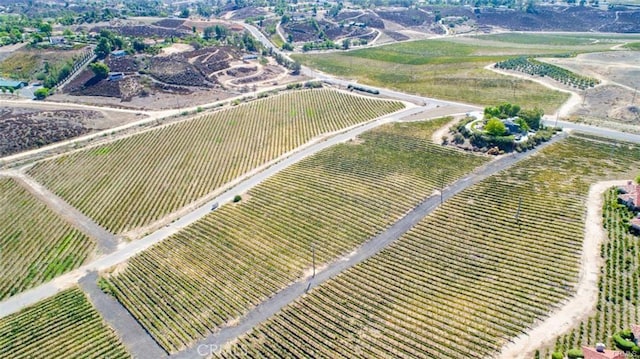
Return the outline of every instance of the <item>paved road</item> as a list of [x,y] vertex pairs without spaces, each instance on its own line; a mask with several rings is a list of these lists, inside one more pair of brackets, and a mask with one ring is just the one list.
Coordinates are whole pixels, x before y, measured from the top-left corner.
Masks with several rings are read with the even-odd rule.
[[617,131],[612,129],[603,128],[584,124],[570,122],[561,120],[557,121],[554,119],[547,117],[542,122],[548,126],[554,126],[561,127],[566,130],[604,137],[621,141],[636,143],[640,143],[640,135]]
[[[439,194],[427,198],[384,232],[365,243],[347,258],[336,261],[317,273],[315,277],[308,280],[296,282],[260,304],[248,313],[234,326],[226,327],[198,342],[189,349],[171,356],[173,358],[192,358],[202,356],[211,348],[220,348],[229,343],[241,335],[248,332],[257,325],[265,321],[308,291],[318,286],[360,263],[374,256],[403,235],[439,206],[441,199]],[[442,199],[445,201],[473,185],[529,157],[543,148],[567,136],[563,133],[555,137],[550,141],[530,151],[504,156],[475,170],[471,174],[464,177],[443,190]]]
[[49,282],[11,297],[0,303],[0,318],[20,310],[25,307],[36,303],[53,295],[59,291],[71,286],[87,273],[93,271],[100,271],[125,261],[200,219],[210,212],[213,204],[222,205],[231,201],[236,194],[243,193],[258,185],[272,176],[307,157],[332,146],[346,141],[383,124],[392,122],[425,111],[424,107],[411,107],[396,113],[347,130],[322,141],[308,144],[302,148],[286,157],[279,158],[273,165],[230,188],[204,205],[174,222],[141,239],[128,243],[112,253],[97,259],[75,270],[56,278]]
[[101,254],[108,254],[114,252],[117,248],[119,240],[116,236],[110,233],[75,208],[24,173],[13,171],[9,171],[5,173],[13,178],[39,200],[46,204],[52,210],[69,223],[94,240],[95,240]]
[[106,322],[114,329],[129,352],[135,359],[155,359],[166,358],[167,354],[152,338],[147,332],[121,304],[113,297],[103,292],[97,285],[98,273],[94,271],[88,274],[79,280],[79,284],[81,288],[87,295],[90,301],[98,311]]

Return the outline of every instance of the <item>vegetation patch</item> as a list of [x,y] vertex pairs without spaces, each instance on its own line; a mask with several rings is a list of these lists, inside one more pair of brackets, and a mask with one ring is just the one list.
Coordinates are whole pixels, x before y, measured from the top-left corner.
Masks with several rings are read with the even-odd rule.
[[[401,109],[402,103],[354,96],[332,90],[321,89],[299,91],[266,98],[119,140],[104,146],[64,155],[59,159],[39,162],[28,173],[87,215],[112,232],[119,233],[150,224],[214,191],[224,184],[261,165],[305,143],[316,136],[352,126]],[[314,108],[313,116],[308,116],[308,108]]]
[[31,358],[40,357],[63,358],[85,358],[94,357],[118,359],[123,359],[131,357],[118,338],[115,332],[104,323],[98,312],[94,309],[80,289],[75,288],[67,290],[16,313],[0,319],[0,356],[6,358]]
[[[613,188],[605,194],[603,206],[603,223],[606,230],[608,239],[601,245],[600,254],[604,263],[598,281],[599,292],[595,312],[587,319],[578,323],[565,335],[560,336],[555,340],[554,350],[562,352],[581,345],[592,346],[600,342],[605,343],[608,348],[616,348],[632,352],[637,345],[632,341],[632,335],[627,329],[640,323],[640,236],[629,231],[629,222],[635,215],[627,206],[619,203],[617,190]],[[623,148],[612,147],[611,153],[612,161],[616,161],[621,154],[628,154],[635,161],[639,154],[637,147],[628,148],[625,144]],[[638,166],[634,165],[630,167],[638,170]]]
[[[538,154],[466,190],[448,201],[386,250],[318,287],[242,337],[219,357],[233,357],[239,348],[246,349],[251,357],[278,357],[293,353],[312,353],[316,356],[369,357],[383,357],[391,352],[414,358],[483,358],[496,355],[508,338],[519,335],[575,291],[584,231],[583,226],[585,201],[590,182],[616,176],[640,165],[640,148],[634,146],[628,151],[610,152],[614,142],[594,142],[571,137],[545,149]],[[610,280],[616,284],[621,276],[614,275]],[[629,270],[635,271],[636,258]]]
[[387,125],[364,134],[358,143],[340,144],[319,153],[283,171],[252,190],[236,205],[222,207],[173,237],[131,259],[126,269],[119,274],[107,277],[116,296],[165,349],[174,352],[188,346],[199,338],[234,320],[293,281],[304,276],[312,266],[312,247],[314,247],[316,264],[321,265],[348,253],[401,217],[436,189],[451,183],[487,160],[485,156],[478,156],[432,144],[431,133],[451,120],[447,118],[431,122]]
[[12,179],[0,177],[0,246],[0,299],[4,299],[45,282],[61,274],[80,266],[95,247],[95,243],[90,239],[59,217],[44,204],[40,202]]

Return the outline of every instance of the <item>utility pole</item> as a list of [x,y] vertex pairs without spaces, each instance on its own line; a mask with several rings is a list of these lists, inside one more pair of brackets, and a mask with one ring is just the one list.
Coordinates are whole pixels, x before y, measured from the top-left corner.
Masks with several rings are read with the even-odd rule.
[[637,87],[634,92],[631,104],[631,106],[634,106],[635,105],[635,101],[638,89],[637,91]]
[[522,197],[520,197],[519,199],[518,208],[515,217],[517,223],[519,228],[520,228],[520,223],[519,219],[521,210],[522,201]]
[[558,121],[559,117],[559,108],[558,111],[556,113],[556,118],[554,127],[557,128]]
[[440,203],[442,206],[443,202],[443,197],[444,179],[444,171],[442,171],[441,173],[441,177],[440,194]]
[[315,245],[312,244],[312,248],[311,246],[312,252],[312,259],[313,273],[312,278],[315,278],[316,273],[315,260]]

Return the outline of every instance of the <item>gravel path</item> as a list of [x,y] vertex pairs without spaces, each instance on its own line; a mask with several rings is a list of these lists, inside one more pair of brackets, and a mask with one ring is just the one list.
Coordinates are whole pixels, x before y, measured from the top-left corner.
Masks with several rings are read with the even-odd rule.
[[608,189],[614,186],[626,184],[626,181],[605,181],[591,185],[587,200],[587,210],[579,279],[575,295],[563,303],[561,307],[553,312],[545,319],[535,324],[530,330],[514,339],[502,348],[498,358],[506,359],[532,358],[536,349],[555,340],[557,336],[563,334],[581,321],[587,318],[594,308],[597,302],[599,269],[602,264],[599,247],[607,236],[603,228],[602,217],[603,193]]
[[115,330],[130,354],[137,359],[155,359],[166,358],[167,354],[126,309],[113,297],[103,292],[97,285],[98,274],[94,271],[81,278],[79,282],[80,287],[87,295],[90,301],[106,322]]
[[116,250],[119,243],[119,238],[107,231],[91,219],[83,214],[78,210],[37,182],[25,174],[17,171],[8,171],[7,174],[14,179],[38,199],[45,204],[65,220],[90,237],[95,240],[101,254],[109,254]]

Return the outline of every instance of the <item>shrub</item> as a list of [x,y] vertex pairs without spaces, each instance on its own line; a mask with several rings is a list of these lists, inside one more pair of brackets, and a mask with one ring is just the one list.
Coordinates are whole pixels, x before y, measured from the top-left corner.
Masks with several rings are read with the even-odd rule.
[[569,350],[567,353],[567,357],[570,359],[584,358],[584,355],[581,349],[574,348],[574,349]]
[[485,126],[485,130],[488,135],[495,136],[501,136],[507,133],[506,126],[499,119],[495,118],[490,118],[487,122]]
[[554,359],[564,359],[564,355],[560,352],[554,352],[553,354],[552,352],[551,358]]
[[633,334],[631,330],[630,329],[627,329],[620,331],[619,334],[622,338],[629,340],[632,340],[633,338]]
[[464,137],[461,133],[456,133],[453,137],[453,142],[457,144],[461,144],[464,143],[465,138]]
[[623,338],[620,334],[621,333],[617,333],[613,335],[613,339],[616,346],[620,349],[624,351],[630,351],[636,346],[635,343],[629,340]]
[[239,195],[235,195],[233,199],[233,202],[236,203],[241,201],[242,197]]
[[40,88],[33,92],[36,99],[41,100],[45,98],[49,95],[49,90],[46,88]]

